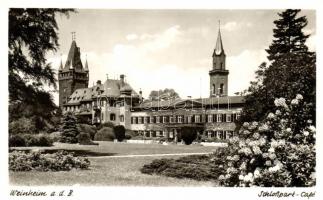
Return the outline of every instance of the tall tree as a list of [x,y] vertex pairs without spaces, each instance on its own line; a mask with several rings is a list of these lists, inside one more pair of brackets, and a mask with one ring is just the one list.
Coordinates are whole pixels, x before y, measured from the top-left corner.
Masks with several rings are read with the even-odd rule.
[[173,89],[166,88],[163,90],[157,90],[159,91],[155,90],[151,91],[149,96],[149,100],[164,100],[180,98],[180,97],[177,92]]
[[46,118],[50,117],[50,113],[53,112],[56,108],[51,95],[43,88],[44,85],[53,86],[56,90],[56,84],[55,73],[49,64],[47,64],[46,55],[49,51],[57,51],[59,46],[58,41],[58,28],[56,18],[57,14],[68,16],[72,9],[29,9],[13,8],[9,10],[9,49],[8,53],[9,61],[9,121],[13,120],[20,116],[15,114],[25,115],[28,117],[37,115],[38,121],[42,118]]
[[304,34],[303,29],[307,24],[307,20],[305,16],[298,17],[300,10],[291,10],[289,9],[278,14],[280,18],[274,21],[275,26],[274,31],[274,38],[272,43],[267,50],[268,58],[271,62],[268,67],[264,64],[261,65],[256,73],[257,75],[257,81],[253,82],[252,83],[247,92],[246,99],[246,103],[242,114],[241,121],[258,121],[264,118],[266,114],[274,109],[272,103],[275,98],[283,97],[291,100],[297,94],[301,94],[306,102],[309,102],[311,109],[312,120],[315,121],[315,114],[316,78],[316,54],[309,51],[306,45],[306,39],[310,36]]

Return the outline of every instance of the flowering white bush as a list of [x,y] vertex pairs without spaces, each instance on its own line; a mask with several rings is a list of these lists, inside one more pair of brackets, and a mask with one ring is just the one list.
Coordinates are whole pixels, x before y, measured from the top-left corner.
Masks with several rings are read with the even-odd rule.
[[310,115],[308,111],[311,105],[303,101],[302,95],[298,94],[295,99],[289,100],[282,98],[276,99],[274,102],[276,110],[268,114],[267,118],[260,122],[244,123],[239,132],[239,137],[232,138],[229,142],[229,155],[226,159],[226,171],[224,175],[219,176],[219,181],[222,185],[231,186],[311,186],[315,185],[315,136],[316,130],[312,120],[313,116]]

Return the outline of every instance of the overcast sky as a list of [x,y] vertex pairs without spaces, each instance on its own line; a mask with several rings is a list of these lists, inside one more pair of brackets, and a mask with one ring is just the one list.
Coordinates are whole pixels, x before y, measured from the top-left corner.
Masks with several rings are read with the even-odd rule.
[[[58,69],[61,58],[65,62],[72,39],[71,32],[76,31],[76,41],[81,50],[83,64],[87,55],[90,73],[90,86],[98,80],[104,81],[107,73],[110,78],[118,78],[120,74],[125,74],[127,80],[136,91],[142,89],[144,97],[148,96],[151,90],[170,88],[175,89],[182,98],[193,97],[209,97],[209,71],[212,67],[212,53],[215,46],[219,25],[217,20],[221,20],[221,30],[224,49],[227,56],[227,68],[230,72],[229,77],[229,95],[239,92],[247,88],[250,81],[254,79],[254,72],[262,62],[267,61],[265,52],[272,40],[273,21],[278,18],[277,14],[278,10],[78,10],[78,13],[73,14],[68,18],[58,16],[60,50],[54,54],[47,55],[54,69]],[[301,14],[307,16],[309,23],[305,30],[306,34],[312,34],[307,43],[311,50],[315,50],[315,12],[310,10],[303,10]],[[58,101],[56,93],[54,101]]]

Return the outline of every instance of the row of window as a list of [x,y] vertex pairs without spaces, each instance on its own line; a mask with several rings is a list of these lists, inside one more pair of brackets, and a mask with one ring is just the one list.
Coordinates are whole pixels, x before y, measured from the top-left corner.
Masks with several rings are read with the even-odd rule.
[[92,103],[89,103],[80,105],[67,106],[65,107],[65,111],[69,111],[73,112],[74,111],[78,111],[80,108],[87,109],[91,110],[92,108]]
[[240,113],[234,113],[232,114],[217,114],[201,115],[183,116],[185,115],[167,116],[155,116],[135,117],[131,117],[131,124],[144,124],[165,123],[203,123],[208,122],[206,123],[221,122],[234,122],[240,117]]
[[[234,136],[234,132],[230,130],[227,131],[223,130],[220,130],[216,131],[206,131],[205,130],[204,135],[209,138],[213,138],[222,139],[220,140],[228,139]],[[156,131],[150,130],[148,131],[135,131],[134,130],[135,134],[139,134],[139,132],[140,132],[146,137],[166,137],[167,133],[167,132],[165,131]],[[174,138],[174,132],[170,131],[171,132],[168,132],[168,137],[170,138]]]

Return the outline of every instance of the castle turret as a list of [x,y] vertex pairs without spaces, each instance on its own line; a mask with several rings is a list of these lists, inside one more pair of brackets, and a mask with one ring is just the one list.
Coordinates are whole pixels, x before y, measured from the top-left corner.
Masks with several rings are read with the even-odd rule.
[[58,74],[59,88],[59,106],[61,107],[66,103],[68,102],[68,99],[73,92],[77,89],[82,88],[86,88],[88,87],[89,77],[89,73],[87,61],[86,62],[86,67],[84,70],[81,60],[81,56],[80,49],[77,45],[74,37],[73,39],[64,68],[63,69],[63,65],[62,61],[61,63]]

